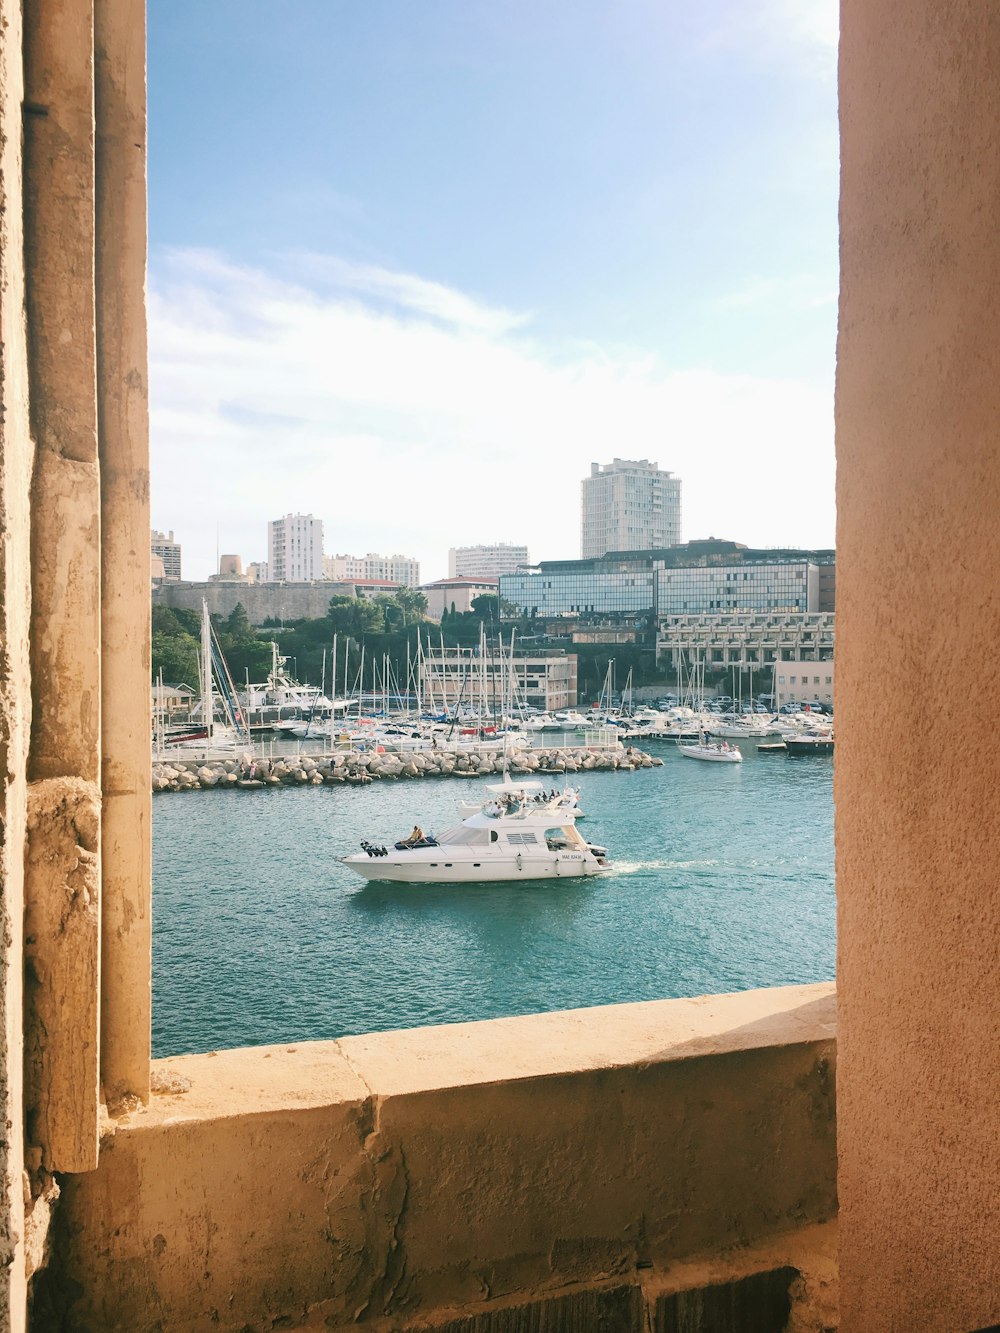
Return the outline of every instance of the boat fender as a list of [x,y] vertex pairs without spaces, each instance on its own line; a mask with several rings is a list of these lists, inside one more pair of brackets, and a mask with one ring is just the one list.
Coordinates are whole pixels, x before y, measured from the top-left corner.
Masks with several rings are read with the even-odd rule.
[[518,853],[516,857],[516,866],[519,873],[522,869],[522,858],[521,853]]

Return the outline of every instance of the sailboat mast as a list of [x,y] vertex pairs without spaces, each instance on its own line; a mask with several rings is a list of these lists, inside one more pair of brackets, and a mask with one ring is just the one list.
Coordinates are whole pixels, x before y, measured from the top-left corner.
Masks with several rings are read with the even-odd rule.
[[203,599],[201,635],[202,699],[203,711],[206,724],[206,742],[211,743],[214,733],[214,707],[212,689],[211,628],[207,599]]

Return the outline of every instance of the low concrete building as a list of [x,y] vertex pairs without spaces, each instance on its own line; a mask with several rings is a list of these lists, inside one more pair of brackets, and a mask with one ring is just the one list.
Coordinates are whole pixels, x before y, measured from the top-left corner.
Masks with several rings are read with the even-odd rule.
[[445,613],[460,613],[472,610],[472,602],[480,595],[497,596],[497,580],[487,580],[455,577],[444,579],[428,584],[421,585],[419,590],[427,599],[427,618],[439,623]]
[[656,641],[657,660],[674,672],[688,673],[694,668],[704,667],[709,672],[727,670],[734,666],[756,669],[769,666],[779,659],[794,661],[831,662],[834,650],[834,617],[833,613],[773,614],[710,613],[668,616],[660,621]]
[[399,582],[378,577],[360,578],[348,581],[344,586],[353,586],[357,596],[362,597],[373,598],[381,595],[390,596],[399,591],[403,585]]
[[776,707],[789,703],[818,701],[832,707],[834,702],[834,663],[832,659],[821,661],[798,659],[776,661],[773,668],[773,693]]
[[474,708],[482,705],[494,712],[503,711],[511,697],[509,672],[514,671],[514,700],[546,710],[574,707],[577,702],[577,656],[556,650],[531,654],[515,653],[512,664],[505,659],[502,647],[498,645],[496,652],[480,653],[479,649],[453,648],[426,652],[423,657],[423,702],[424,707],[452,709],[464,705]]

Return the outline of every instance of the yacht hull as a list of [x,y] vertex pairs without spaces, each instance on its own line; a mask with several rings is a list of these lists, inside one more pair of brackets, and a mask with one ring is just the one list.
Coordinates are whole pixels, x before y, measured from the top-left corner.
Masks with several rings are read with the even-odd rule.
[[478,861],[460,861],[452,854],[442,855],[436,860],[418,860],[412,855],[369,857],[364,853],[345,857],[343,863],[366,880],[409,883],[479,883],[585,877],[604,873],[610,868],[581,853],[566,853],[558,855],[482,858]]
[[726,763],[742,763],[742,754],[737,750],[730,750],[729,752],[711,751],[706,747],[696,746],[685,746],[681,745],[677,747],[684,757],[705,762]]

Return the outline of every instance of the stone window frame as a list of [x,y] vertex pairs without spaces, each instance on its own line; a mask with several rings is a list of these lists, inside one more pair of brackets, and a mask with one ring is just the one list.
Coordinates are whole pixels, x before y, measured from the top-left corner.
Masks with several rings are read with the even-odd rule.
[[14,1064],[24,1032],[23,1087],[28,1163],[43,1172],[86,1173],[97,1166],[102,1119],[122,1107],[149,1102],[151,1019],[151,809],[149,737],[151,547],[146,309],[146,136],[145,5],[108,0],[0,0],[0,121],[22,126],[23,137],[5,133],[0,162],[0,315],[4,356],[0,426],[0,611],[5,652],[0,662],[0,785],[5,925],[12,942],[5,959],[8,1038],[7,1120],[19,1120]]

